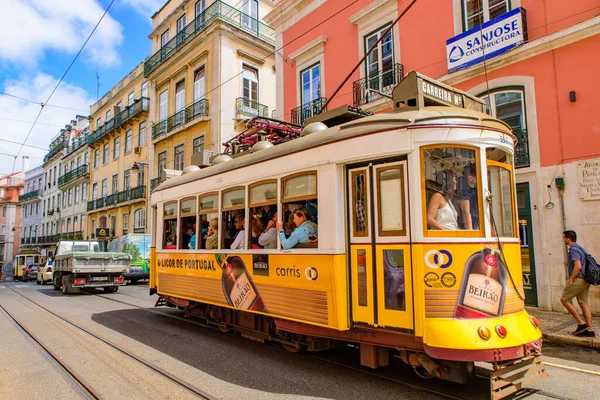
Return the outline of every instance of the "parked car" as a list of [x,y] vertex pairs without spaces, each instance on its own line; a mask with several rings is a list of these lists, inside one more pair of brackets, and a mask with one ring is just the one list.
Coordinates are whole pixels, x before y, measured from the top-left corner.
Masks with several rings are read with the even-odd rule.
[[37,279],[37,272],[40,267],[42,267],[42,264],[30,264],[23,268],[23,281],[26,282],[29,280]]
[[46,283],[54,281],[53,280],[52,265],[52,261],[49,261],[44,264],[44,266],[38,269],[36,279],[36,283],[45,285]]

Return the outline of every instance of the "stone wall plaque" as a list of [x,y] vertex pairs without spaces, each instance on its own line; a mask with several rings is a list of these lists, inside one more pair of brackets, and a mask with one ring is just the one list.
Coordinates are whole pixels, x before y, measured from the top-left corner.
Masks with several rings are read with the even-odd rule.
[[592,200],[600,200],[600,158],[595,159],[591,159],[583,161],[577,163],[577,174],[580,198],[585,201]]

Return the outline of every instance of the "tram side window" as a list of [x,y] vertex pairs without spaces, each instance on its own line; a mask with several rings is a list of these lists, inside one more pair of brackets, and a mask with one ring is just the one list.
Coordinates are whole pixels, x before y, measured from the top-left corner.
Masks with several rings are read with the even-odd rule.
[[245,227],[246,223],[245,212],[245,187],[238,187],[222,192],[222,214],[221,218],[222,240],[221,244],[223,249],[246,249],[246,231]]
[[163,249],[177,249],[177,242],[176,238],[177,228],[177,202],[169,203],[164,205],[164,210],[163,219],[164,223],[163,228]]
[[187,250],[196,248],[196,241],[197,235],[196,230],[197,226],[196,221],[196,209],[197,201],[195,197],[192,198],[182,199],[180,203],[179,224],[179,249]]
[[211,250],[219,248],[219,233],[218,194],[207,194],[199,198],[199,221],[198,234],[201,239],[198,244],[198,248]]
[[278,233],[283,249],[296,248],[314,248],[318,247],[318,208],[317,185],[317,173],[314,171],[291,175],[282,180],[282,223]]
[[516,233],[514,217],[513,166],[512,156],[501,149],[489,148],[486,151],[488,182],[488,187],[489,191],[492,196],[492,201],[490,205],[491,215],[491,231],[493,236],[506,237],[515,237]]
[[480,230],[481,200],[481,192],[479,188],[478,165],[475,155],[475,150],[463,147],[430,147],[422,150],[423,170],[424,174],[423,181],[425,196],[424,212],[426,217],[427,229],[432,230],[467,230],[476,231]]
[[250,231],[248,248],[257,249],[265,248],[268,249],[273,249],[277,248],[277,235],[275,226],[277,221],[277,181],[259,182],[249,186],[249,207],[248,212],[250,216]]

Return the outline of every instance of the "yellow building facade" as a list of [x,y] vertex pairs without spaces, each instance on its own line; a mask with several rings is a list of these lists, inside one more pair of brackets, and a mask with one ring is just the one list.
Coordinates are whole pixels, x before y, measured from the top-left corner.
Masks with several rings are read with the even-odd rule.
[[104,239],[97,236],[97,228],[103,228],[107,239],[118,237],[130,233],[146,233],[147,222],[148,171],[150,139],[150,129],[149,112],[150,98],[149,85],[143,74],[143,62],[91,107],[90,123],[92,132],[87,136],[90,158],[90,180],[88,191],[86,237]]
[[182,170],[190,165],[194,153],[208,154],[203,151],[221,152],[223,144],[244,129],[243,120],[257,116],[268,117],[275,104],[274,31],[260,21],[271,9],[271,2],[254,0],[235,1],[203,0],[170,0],[152,18],[152,31],[149,36],[152,41],[153,54],[145,61],[144,73],[150,84],[151,98],[150,113],[153,123],[151,129],[152,154],[150,160],[152,174],[151,191],[160,181],[160,172],[164,169]]

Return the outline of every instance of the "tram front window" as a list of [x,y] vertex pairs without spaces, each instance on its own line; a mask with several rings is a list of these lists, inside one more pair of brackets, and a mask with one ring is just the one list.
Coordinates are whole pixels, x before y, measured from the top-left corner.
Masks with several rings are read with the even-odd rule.
[[478,231],[481,229],[480,223],[481,207],[481,192],[479,188],[478,165],[475,155],[477,150],[469,148],[455,146],[457,147],[427,147],[422,150],[423,170],[424,175],[423,180],[425,192],[425,201],[424,208],[427,230],[451,231],[460,230]]
[[514,221],[514,214],[512,172],[512,156],[500,149],[488,148],[486,153],[488,172],[488,188],[491,195],[491,231],[494,236],[505,237],[516,237],[516,231]]

